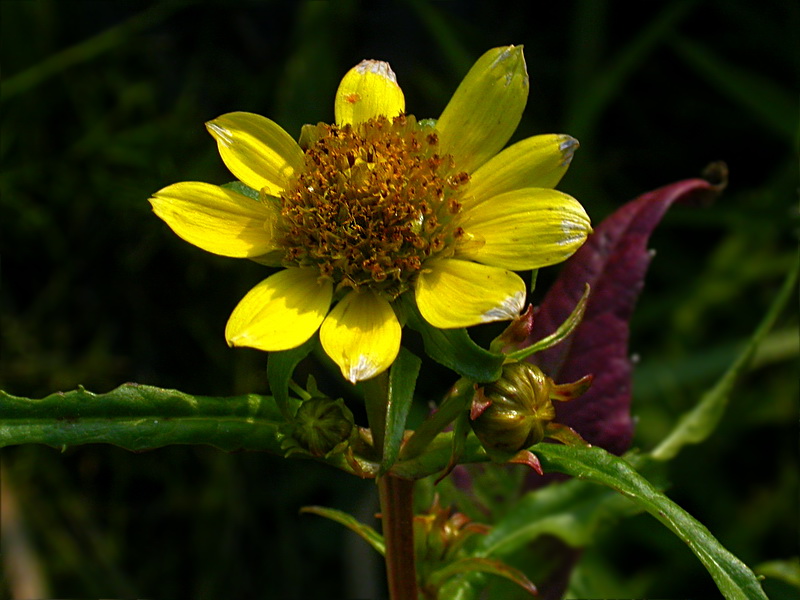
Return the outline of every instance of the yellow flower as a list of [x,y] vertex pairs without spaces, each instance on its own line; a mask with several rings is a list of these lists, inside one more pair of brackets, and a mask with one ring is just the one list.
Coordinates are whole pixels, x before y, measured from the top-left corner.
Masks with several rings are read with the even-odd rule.
[[257,200],[231,188],[196,182],[181,182],[162,189],[150,199],[154,212],[185,240],[209,252],[285,267],[255,286],[234,309],[224,333],[230,345],[277,351],[298,347],[319,330],[321,345],[351,382],[369,379],[390,367],[399,350],[402,333],[394,302],[405,293],[413,294],[421,315],[436,328],[458,328],[516,317],[525,303],[526,284],[512,271],[534,269],[563,261],[583,243],[591,229],[588,216],[576,199],[552,189],[565,173],[578,142],[567,135],[539,135],[503,149],[518,124],[527,99],[528,79],[521,46],[490,49],[472,67],[437,121],[420,122],[405,113],[404,96],[387,62],[364,61],[345,74],[335,97],[335,124],[305,125],[298,143],[275,122],[253,113],[228,113],[206,124],[226,165],[238,180],[259,194]]

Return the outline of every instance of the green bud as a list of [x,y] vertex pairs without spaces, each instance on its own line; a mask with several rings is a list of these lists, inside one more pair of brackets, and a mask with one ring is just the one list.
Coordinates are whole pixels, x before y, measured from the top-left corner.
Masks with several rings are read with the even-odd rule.
[[312,397],[301,404],[290,427],[290,438],[295,443],[284,444],[296,452],[298,447],[314,456],[324,456],[343,450],[349,441],[354,429],[354,421],[352,413],[345,405],[342,399],[335,400],[325,397]]
[[501,377],[496,381],[477,389],[471,412],[471,423],[473,430],[485,448],[509,453],[513,453],[540,442],[544,438],[546,425],[555,418],[555,409],[550,398],[553,382],[537,367],[527,362],[516,362],[504,365]]

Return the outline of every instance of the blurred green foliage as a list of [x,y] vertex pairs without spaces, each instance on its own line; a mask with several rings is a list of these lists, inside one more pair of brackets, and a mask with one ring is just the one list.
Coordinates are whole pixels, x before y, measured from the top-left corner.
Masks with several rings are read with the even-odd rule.
[[[561,188],[580,199],[596,222],[627,199],[675,180],[697,176],[711,160],[727,161],[731,185],[715,206],[673,208],[650,243],[658,251],[633,325],[631,349],[640,358],[635,383],[636,445],[650,450],[724,370],[765,312],[797,250],[797,77],[800,72],[800,6],[790,0],[679,0],[636,4],[593,0],[551,2],[451,0],[293,2],[9,0],[0,3],[0,127],[0,242],[2,250],[0,301],[0,388],[34,398],[81,384],[98,393],[130,380],[210,396],[266,391],[265,354],[226,348],[222,333],[231,308],[266,272],[257,264],[211,256],[181,241],[150,213],[147,196],[172,182],[194,180],[223,183],[231,179],[202,123],[227,111],[245,110],[267,115],[296,135],[302,123],[332,120],[335,87],[346,70],[364,58],[389,60],[406,94],[407,108],[419,117],[436,117],[472,62],[490,46],[524,43],[532,85],[528,107],[516,136],[565,131],[581,140],[581,148]],[[62,453],[43,447],[20,447],[2,452],[4,489],[13,496],[53,597],[245,598],[374,597],[382,593],[380,566],[367,546],[333,524],[296,514],[302,504],[323,504],[369,517],[376,507],[372,482],[356,481],[319,465],[254,454],[226,454],[207,448],[173,448],[137,455],[107,447],[82,447]],[[722,425],[708,442],[686,450],[669,466],[669,494],[750,566],[796,556],[798,470],[796,453],[798,316],[785,315],[757,353],[753,370],[737,387]],[[713,597],[713,583],[691,553],[656,522],[641,516],[627,520],[586,551],[575,581],[597,596]],[[770,598],[791,597],[788,585],[767,582]],[[422,399],[437,399],[445,382],[422,385]],[[554,275],[540,273],[537,298]],[[10,575],[0,593],[10,593]]]

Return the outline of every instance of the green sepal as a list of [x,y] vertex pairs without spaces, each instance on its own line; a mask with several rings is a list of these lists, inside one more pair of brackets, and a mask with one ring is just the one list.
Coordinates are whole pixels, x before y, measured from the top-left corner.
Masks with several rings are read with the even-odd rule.
[[529,293],[528,291],[529,297],[532,295],[536,287],[538,276],[538,269],[533,269],[530,274]]
[[[222,185],[220,187],[240,194],[257,201],[262,202],[270,201],[280,203],[279,199],[262,193],[246,185],[240,181],[236,180]],[[278,267],[282,265],[283,257],[283,251],[279,250],[273,250],[263,255],[250,257],[249,260],[270,267]]]
[[405,432],[406,420],[412,404],[414,393],[415,385],[421,366],[421,360],[402,346],[400,351],[390,370],[389,377],[388,400],[386,410],[386,421],[383,450],[379,476],[385,474],[392,467],[398,456]]
[[236,180],[219,186],[221,187],[240,194],[255,200],[259,200],[260,196],[259,191],[249,187],[240,181]]
[[288,393],[291,378],[295,368],[313,349],[319,340],[316,334],[298,347],[287,350],[269,353],[267,365],[267,373],[270,389],[281,412],[288,421],[294,417],[294,411],[290,406]]
[[507,355],[510,360],[523,361],[533,354],[544,350],[554,346],[561,342],[569,336],[581,322],[584,314],[590,293],[590,285],[586,284],[584,293],[570,315],[567,318],[552,334],[527,347]]
[[406,295],[404,304],[409,326],[422,335],[426,353],[433,359],[461,376],[476,382],[482,383],[494,381],[500,377],[502,370],[502,366],[506,358],[503,354],[491,352],[476,344],[469,336],[466,329],[439,329],[432,326],[421,316],[415,303],[410,295]]

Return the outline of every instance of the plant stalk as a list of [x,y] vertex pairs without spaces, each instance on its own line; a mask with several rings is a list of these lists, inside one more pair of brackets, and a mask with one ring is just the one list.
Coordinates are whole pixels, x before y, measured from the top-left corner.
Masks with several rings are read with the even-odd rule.
[[[413,480],[401,479],[388,474],[377,478],[379,494],[382,528],[386,548],[385,560],[390,600],[417,600],[417,591],[413,529]],[[384,446],[389,388],[388,374],[384,373],[363,383],[365,406],[378,462],[382,461]]]
[[415,562],[413,531],[413,480],[400,479],[391,475],[383,475],[378,480],[383,535],[386,548],[385,558],[390,600],[418,600]]

